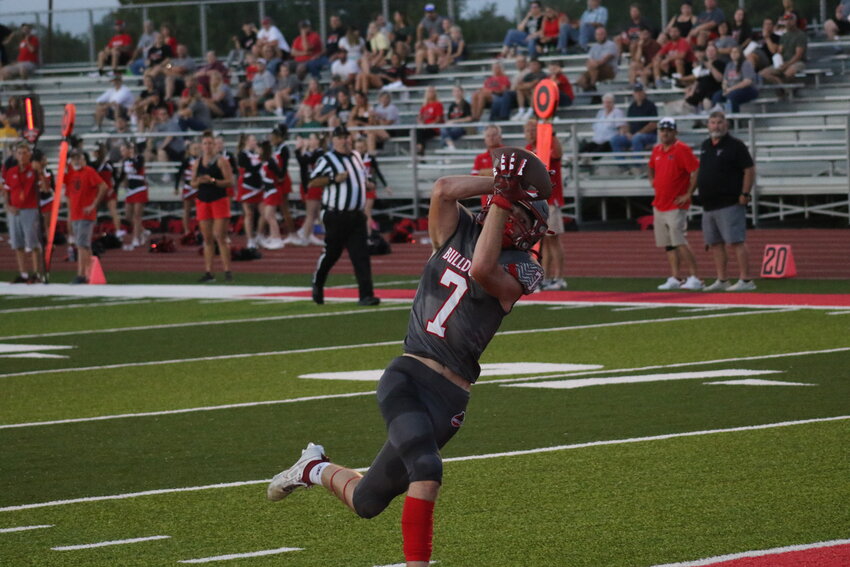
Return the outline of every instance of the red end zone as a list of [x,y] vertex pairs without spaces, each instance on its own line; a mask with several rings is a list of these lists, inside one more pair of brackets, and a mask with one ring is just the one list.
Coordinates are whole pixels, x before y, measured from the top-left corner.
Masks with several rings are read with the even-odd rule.
[[669,564],[655,567],[809,567],[847,567],[850,563],[850,541],[845,540],[834,541],[748,552],[688,562]]
[[[574,291],[550,291],[537,293],[521,298],[522,302],[617,304],[662,304],[696,306],[785,307],[812,307],[841,309],[850,307],[850,294],[791,294],[743,293],[739,294],[725,293],[685,293],[681,292],[667,293],[648,292],[644,293]],[[381,299],[412,300],[416,290],[408,289],[378,289],[375,294]],[[340,289],[326,288],[324,297],[332,299],[357,299],[357,290],[352,288]],[[312,293],[308,290],[283,293],[263,294],[250,297],[278,297],[309,298]]]

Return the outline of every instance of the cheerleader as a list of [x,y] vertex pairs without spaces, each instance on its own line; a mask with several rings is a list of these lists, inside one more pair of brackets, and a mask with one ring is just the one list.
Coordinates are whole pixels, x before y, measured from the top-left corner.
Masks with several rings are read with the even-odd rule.
[[324,152],[322,141],[317,134],[311,133],[307,139],[300,138],[296,144],[295,155],[300,167],[301,187],[300,185],[302,200],[305,204],[305,220],[303,225],[297,233],[297,245],[305,246],[309,244],[323,246],[325,242],[313,235],[313,227],[319,216],[323,191],[321,187],[308,188],[311,173],[316,163]]
[[379,228],[372,216],[377,189],[377,181],[380,180],[388,194],[392,196],[392,191],[388,185],[385,178],[379,168],[376,156],[369,154],[367,147],[367,139],[363,137],[359,137],[355,142],[355,151],[360,154],[365,169],[367,182],[366,201],[364,210],[367,221],[367,231],[377,230]]
[[255,219],[257,215],[258,206],[263,200],[263,184],[261,174],[262,163],[260,158],[258,145],[255,135],[242,134],[239,139],[237,163],[239,171],[237,201],[241,203],[243,211],[244,225],[248,248],[256,248],[257,244],[255,232]]
[[117,191],[115,181],[115,174],[114,167],[109,157],[109,150],[107,146],[104,142],[97,142],[95,149],[95,160],[90,164],[95,170],[107,186],[107,192],[104,199],[114,226],[115,236],[120,239],[124,237],[127,233],[122,227],[117,202]]
[[[283,248],[284,244],[280,237],[280,231],[277,218],[277,209],[282,199],[282,195],[277,186],[277,181],[281,175],[274,157],[271,142],[264,141],[260,144],[261,176],[263,183],[263,200],[261,206],[262,212],[258,222],[257,233],[257,239],[262,247],[273,250]],[[269,238],[263,236],[265,225],[268,225]]]
[[297,243],[297,239],[295,235],[295,230],[294,223],[289,205],[289,196],[292,191],[292,184],[291,179],[288,173],[288,167],[290,155],[290,151],[286,143],[288,132],[288,127],[284,124],[280,124],[270,133],[270,139],[272,146],[273,156],[280,172],[276,185],[281,197],[279,208],[282,214],[287,236],[284,240],[285,243]]
[[194,164],[200,155],[201,151],[201,144],[197,141],[193,141],[188,145],[187,153],[180,166],[175,182],[175,195],[180,195],[182,200],[183,208],[182,216],[183,228],[183,236],[187,235],[191,233],[190,229],[192,208],[197,192],[196,188],[192,186],[192,180]]
[[135,144],[130,141],[124,141],[121,146],[121,162],[117,186],[125,186],[125,210],[132,227],[132,241],[127,250],[142,245],[144,241],[144,236],[142,220],[144,207],[148,200],[148,188],[146,183],[144,157],[136,154]]

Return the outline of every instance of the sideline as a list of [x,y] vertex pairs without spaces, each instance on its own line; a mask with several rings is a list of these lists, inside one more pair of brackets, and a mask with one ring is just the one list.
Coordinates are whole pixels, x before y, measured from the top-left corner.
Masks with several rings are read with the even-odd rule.
[[[658,441],[689,437],[762,430],[785,427],[848,420],[850,415],[789,421],[721,429],[703,430],[624,439],[596,441],[566,445],[561,445],[532,449],[448,458],[444,459],[443,463],[449,463],[538,454],[603,446],[629,444]],[[2,507],[0,512],[8,512],[66,505],[71,504],[127,499],[137,497],[186,492],[191,492],[222,488],[228,488],[269,483],[271,479],[232,482],[190,487],[151,490],[132,493],[87,497]],[[353,470],[364,473],[369,467],[364,467]]]

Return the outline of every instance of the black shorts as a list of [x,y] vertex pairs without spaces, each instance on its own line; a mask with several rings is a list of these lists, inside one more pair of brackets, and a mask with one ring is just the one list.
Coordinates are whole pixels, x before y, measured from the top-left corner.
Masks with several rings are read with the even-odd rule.
[[845,19],[838,20],[832,17],[832,21],[837,25],[838,29],[838,35],[844,35],[850,33],[850,21]]
[[414,358],[402,356],[393,360],[382,375],[377,390],[378,403],[388,431],[388,439],[355,490],[354,503],[357,513],[363,517],[372,517],[378,514],[397,496],[407,491],[410,483],[416,481],[442,481],[442,463],[439,451],[454,435],[462,425],[470,394]]

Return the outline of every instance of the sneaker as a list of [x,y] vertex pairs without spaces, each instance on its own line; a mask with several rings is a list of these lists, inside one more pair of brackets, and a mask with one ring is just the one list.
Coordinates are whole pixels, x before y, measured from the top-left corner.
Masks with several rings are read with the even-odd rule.
[[20,274],[10,282],[14,284],[21,283],[27,283],[29,278],[24,276]]
[[207,283],[214,282],[215,278],[210,272],[206,272],[198,281],[198,283]]
[[681,285],[681,289],[696,291],[698,290],[702,290],[704,286],[703,282],[698,278],[694,276],[689,276],[685,282]]
[[324,246],[325,242],[321,239],[312,234],[310,234],[307,239],[308,244],[313,245],[320,246]]
[[519,121],[524,120],[525,115],[526,113],[526,109],[524,108],[519,108],[510,118],[511,121]]
[[308,488],[314,484],[310,482],[306,469],[312,463],[330,461],[324,453],[324,448],[320,445],[316,445],[310,442],[302,452],[301,456],[294,465],[274,476],[267,488],[267,498],[272,501],[277,501],[281,500],[300,487]]
[[26,281],[29,284],[44,283],[44,278],[39,274],[30,274]]
[[360,306],[376,306],[380,304],[380,299],[374,296],[362,297],[364,298],[359,299],[358,304]]
[[308,245],[307,241],[296,233],[291,233],[287,237],[283,239],[283,243],[298,246],[306,246]]
[[730,286],[725,290],[730,292],[747,291],[751,291],[756,290],[756,284],[751,280],[747,281],[743,280],[739,280],[738,282]]
[[704,291],[726,291],[732,285],[727,281],[717,279],[713,284],[712,284],[703,288]]
[[138,238],[134,238],[131,243],[131,245],[133,248],[141,246],[142,244],[141,240]]
[[83,284],[87,284],[88,282],[87,278],[85,276],[77,275],[70,283],[73,285]]
[[262,240],[262,245],[265,249],[272,250],[276,250],[281,249],[285,247],[284,241],[279,238],[266,238]]
[[127,235],[127,231],[123,229],[120,229],[115,232],[115,236],[118,238],[121,238]]
[[681,288],[681,282],[677,278],[673,277],[669,277],[665,282],[657,287],[658,290],[666,291],[667,290],[677,290]]
[[528,107],[530,108],[527,108],[522,118],[522,119],[526,121],[530,119],[534,116],[534,111],[533,107]]
[[313,283],[312,290],[312,299],[316,304],[321,305],[324,303],[323,292],[323,288]]

